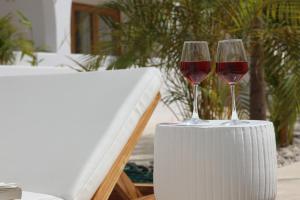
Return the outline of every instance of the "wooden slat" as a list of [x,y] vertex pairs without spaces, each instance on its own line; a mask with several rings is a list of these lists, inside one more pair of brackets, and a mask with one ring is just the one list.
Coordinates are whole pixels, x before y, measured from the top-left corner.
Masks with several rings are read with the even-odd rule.
[[149,195],[147,196],[145,196],[134,200],[155,200],[155,196],[153,195]]
[[143,196],[140,191],[136,188],[134,184],[126,174],[126,173],[123,172],[120,177],[114,189],[118,194],[119,195],[119,199],[117,200],[130,200],[138,198]]
[[154,190],[153,185],[152,183],[135,183],[134,186],[135,184],[135,188],[139,190],[142,194],[144,196],[152,194],[154,194]]
[[158,93],[150,105],[144,113],[140,119],[130,138],[120,154],[116,160],[114,164],[108,173],[92,199],[93,200],[107,200],[109,197],[119,178],[122,173],[125,166],[141,135],[144,129],[160,99],[160,94]]

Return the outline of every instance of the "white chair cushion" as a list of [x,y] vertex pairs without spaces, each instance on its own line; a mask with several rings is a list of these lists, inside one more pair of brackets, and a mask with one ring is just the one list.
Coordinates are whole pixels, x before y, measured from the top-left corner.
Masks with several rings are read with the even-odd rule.
[[19,183],[23,190],[53,195],[68,200],[87,200],[91,198],[99,186],[129,138],[137,123],[144,112],[152,101],[159,90],[161,83],[160,72],[156,69],[152,68],[124,70],[52,75],[0,77],[0,137],[0,158],[1,162],[0,169],[0,179],[4,182],[14,182]]
[[22,199],[20,200],[63,200],[60,198],[49,195],[37,193],[35,193],[23,191],[22,194]]
[[29,66],[20,66],[4,65],[0,65],[0,77],[3,76],[15,76],[34,75],[50,74],[69,73],[76,73],[77,71],[68,67],[52,67],[42,66],[37,67]]

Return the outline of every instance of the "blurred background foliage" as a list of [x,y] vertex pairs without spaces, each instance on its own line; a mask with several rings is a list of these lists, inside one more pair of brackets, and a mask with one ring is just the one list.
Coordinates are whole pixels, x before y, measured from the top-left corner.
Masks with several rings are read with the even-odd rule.
[[[201,118],[208,119],[223,119],[228,118],[231,112],[229,87],[216,76],[214,59],[218,40],[237,38],[243,39],[248,54],[249,64],[249,72],[244,78],[236,89],[238,93],[238,109],[240,117],[246,119],[272,120],[274,124],[279,146],[285,146],[293,142],[293,131],[300,109],[300,0],[294,0],[157,0],[113,0],[99,6],[118,10],[123,14],[121,22],[114,21],[110,18],[103,18],[113,30],[114,42],[101,42],[94,55],[87,55],[83,57],[84,65],[80,62],[74,61],[83,71],[97,70],[113,51],[116,59],[110,59],[109,69],[119,69],[133,67],[141,67],[154,66],[159,68],[164,72],[165,86],[167,90],[163,97],[163,101],[181,118],[186,118],[191,115],[193,94],[191,85],[182,77],[178,66],[181,54],[183,42],[187,40],[201,40],[208,41],[212,60],[212,71],[207,79],[201,83],[201,96],[199,100],[199,113]],[[17,11],[16,15],[10,14],[0,18],[0,64],[13,64],[15,60],[14,50],[22,51],[22,56],[26,55],[32,58],[31,64],[35,66],[39,62],[36,58],[33,42],[17,28],[24,25],[31,33],[31,22],[21,13]]]
[[[4,65],[5,64],[14,64],[16,57],[15,51],[21,51],[21,59],[25,54],[31,58],[31,65],[35,65],[37,61],[34,51],[35,51],[34,45],[32,40],[26,38],[26,34],[20,30],[24,28],[31,33],[31,23],[21,12],[11,13],[7,15],[0,18],[0,64]],[[20,28],[21,25],[23,28]]]
[[[222,119],[229,118],[231,111],[229,87],[215,75],[215,57],[218,40],[234,38],[241,38],[244,42],[248,54],[249,66],[249,72],[240,83],[236,89],[238,93],[238,108],[239,114],[242,119],[272,120],[274,124],[278,143],[281,147],[293,143],[293,132],[296,120],[300,112],[300,24],[300,0],[162,0],[113,0],[99,6],[119,10],[122,14],[121,22],[114,21],[110,18],[103,18],[113,31],[114,42],[100,42],[93,55],[87,55],[83,57],[82,63],[74,60],[75,64],[84,71],[97,70],[108,57],[111,52],[115,52],[115,59],[111,59],[108,69],[120,69],[132,67],[141,67],[154,66],[159,68],[163,71],[167,92],[163,95],[163,100],[171,109],[175,107],[176,112],[180,118],[186,118],[191,115],[193,94],[191,85],[183,78],[179,70],[179,65],[183,42],[189,40],[203,40],[209,43],[212,60],[212,71],[207,79],[201,83],[201,98],[199,98],[199,116],[204,119]],[[8,38],[17,33],[14,28],[10,26],[11,31]],[[22,50],[22,44],[18,48]]]
[[[110,43],[102,44],[97,56],[92,58],[92,63],[98,63],[97,58],[102,58],[108,50],[117,48],[121,51],[114,61],[110,63],[109,69],[119,69],[133,67],[157,66],[164,72],[165,84],[168,91],[163,97],[163,101],[167,104],[176,105],[181,117],[185,118],[191,115],[193,94],[191,86],[181,75],[178,68],[183,42],[187,40],[203,40],[209,43],[212,59],[215,57],[217,42],[224,39],[237,38],[243,39],[248,54],[249,64],[249,72],[237,87],[239,100],[238,108],[240,117],[261,120],[269,119],[273,121],[279,145],[284,146],[292,143],[294,126],[300,111],[300,68],[299,64],[300,56],[300,1],[296,0],[201,0],[115,0],[100,6],[120,10],[123,16],[122,23],[103,18],[113,29],[113,36],[118,38],[117,43]],[[216,77],[214,59],[211,73],[209,77],[201,83],[201,98],[199,98],[199,109],[200,117],[206,119],[221,119],[228,118],[230,114],[230,98],[228,86]],[[89,64],[87,69],[97,69],[97,65]]]

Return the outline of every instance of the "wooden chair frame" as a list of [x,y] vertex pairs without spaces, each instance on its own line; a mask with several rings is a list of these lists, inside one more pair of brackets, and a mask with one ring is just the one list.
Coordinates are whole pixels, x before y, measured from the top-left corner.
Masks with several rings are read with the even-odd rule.
[[152,101],[151,103],[140,119],[131,136],[116,160],[110,170],[92,198],[92,200],[108,200],[114,188],[122,196],[122,200],[125,199],[131,200],[140,198],[144,198],[144,200],[150,200],[149,197],[142,197],[142,195],[139,191],[130,180],[123,171],[123,170],[141,135],[160,99],[160,93],[158,93]]

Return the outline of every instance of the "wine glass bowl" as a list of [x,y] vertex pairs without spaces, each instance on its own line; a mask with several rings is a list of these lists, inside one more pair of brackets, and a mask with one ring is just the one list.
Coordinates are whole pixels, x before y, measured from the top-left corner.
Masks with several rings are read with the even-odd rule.
[[192,84],[198,84],[204,80],[210,72],[211,68],[210,65],[211,65],[210,61],[181,61],[180,66],[181,73],[182,73],[184,77],[188,79]]
[[235,91],[235,87],[236,83],[240,81],[244,75],[248,72],[248,65],[246,53],[243,44],[242,40],[238,39],[231,39],[229,40],[223,40],[218,42],[217,55],[216,68],[216,72],[220,78],[227,82],[230,86],[231,95],[232,99],[232,110],[231,121],[226,124],[233,125],[248,123],[247,122],[239,120],[238,115],[236,110]]
[[216,72],[223,80],[230,84],[233,84],[241,80],[244,75],[248,72],[248,63],[245,61],[238,61],[234,62],[223,62],[217,63]]
[[207,123],[207,121],[200,119],[198,113],[198,99],[197,101],[198,93],[198,85],[207,77],[211,70],[211,62],[209,50],[207,42],[203,41],[186,41],[184,43],[182,53],[180,65],[180,70],[184,77],[188,79],[188,80],[194,87],[194,93],[193,110],[191,119],[186,120],[181,124],[185,125],[197,125]]

